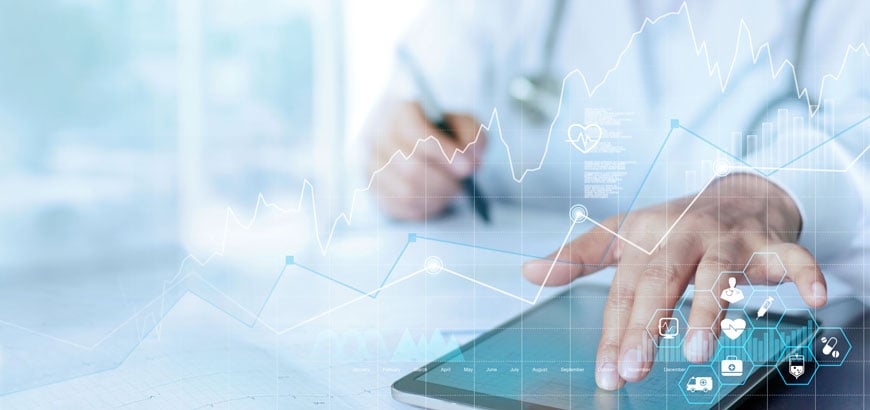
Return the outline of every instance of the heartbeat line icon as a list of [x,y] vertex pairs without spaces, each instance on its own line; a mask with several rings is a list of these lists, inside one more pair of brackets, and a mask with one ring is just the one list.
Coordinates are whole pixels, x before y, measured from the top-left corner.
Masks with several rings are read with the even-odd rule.
[[[375,299],[381,292],[421,275],[427,269],[420,269],[390,281],[390,277],[409,244],[405,246],[380,284],[372,290],[359,290],[297,262],[286,264],[278,274],[271,290],[257,309],[248,310],[198,274],[192,273],[189,267],[204,267],[216,258],[224,256],[232,226],[247,230],[254,226],[260,213],[266,209],[284,213],[300,213],[309,207],[313,210],[313,226],[320,227],[314,185],[306,178],[301,187],[296,206],[285,208],[259,194],[252,218],[243,221],[232,208],[227,208],[221,240],[217,250],[203,257],[191,254],[183,259],[172,277],[165,281],[161,293],[133,315],[93,343],[82,343],[55,336],[6,320],[0,320],[0,325],[37,335],[59,343],[87,351],[97,349],[127,326],[139,323],[149,323],[138,332],[139,338],[121,360],[111,360],[113,368],[119,366],[160,323],[182,297],[191,293],[230,315],[219,303],[186,288],[192,283],[201,284],[217,293],[223,302],[244,313],[243,318],[233,317],[250,327],[260,324],[276,334],[281,335],[360,301]],[[527,174],[541,170],[547,157],[557,120],[561,114],[566,84],[578,77],[587,95],[592,96],[621,65],[624,57],[635,44],[635,40],[649,28],[673,16],[684,16],[687,21],[695,53],[706,61],[708,74],[724,92],[735,69],[740,49],[749,45],[754,63],[763,58],[769,64],[771,77],[776,78],[785,73],[793,76],[795,97],[806,102],[809,115],[816,115],[819,107],[811,103],[807,89],[799,86],[794,66],[788,59],[776,67],[767,42],[755,48],[749,27],[744,21],[740,22],[734,59],[729,67],[723,70],[718,63],[713,63],[705,42],[698,42],[687,4],[683,3],[678,11],[665,14],[654,19],[646,18],[618,56],[614,64],[598,83],[590,85],[582,71],[573,70],[564,77],[558,110],[550,127],[543,154],[537,165],[517,171],[511,149],[502,131],[497,109],[493,109],[487,122],[480,125],[477,135],[467,147],[448,152],[438,143],[443,157],[451,164],[457,155],[463,153],[479,140],[482,132],[492,132],[504,149],[514,182],[522,183]],[[275,288],[291,265],[356,291],[359,295],[286,328],[276,328],[262,320],[260,316]],[[376,177],[395,161],[412,158],[423,144],[439,141],[433,136],[419,139],[410,152],[395,151],[383,166],[373,172],[366,185],[353,191],[348,209],[332,220],[327,233],[322,236],[317,228],[313,229],[320,253],[326,256],[339,226],[350,226],[360,198],[372,188]],[[843,129],[818,145],[777,167],[756,167],[738,158],[732,169],[748,169],[769,175],[779,171],[840,173],[849,171],[867,152],[870,147],[866,148],[845,168],[828,169],[814,168],[789,168],[793,163],[824,145],[839,138],[869,120],[869,115]],[[579,151],[586,153],[594,150],[606,130],[597,124],[573,124],[565,141]],[[592,218],[586,217],[589,222],[604,229],[629,245],[649,254],[656,250],[694,204],[697,196],[652,248],[647,249],[621,235],[619,229],[611,230]],[[539,288],[534,298],[524,298],[448,268],[442,268],[445,273],[531,305],[539,301],[543,287]],[[827,81],[839,79],[852,55],[870,56],[867,45],[848,45],[838,72],[822,76],[819,92],[820,101]],[[662,145],[667,144],[672,134],[679,130],[714,147],[727,155],[732,155],[687,127],[678,125],[671,127]],[[735,340],[744,331],[745,325],[736,320],[725,319],[721,322],[723,333]],[[553,259],[548,278],[573,233],[578,221],[574,221],[567,231],[557,256]],[[650,171],[658,159],[658,154],[650,165]],[[441,241],[465,247],[457,242]],[[10,392],[0,389],[0,396]]]

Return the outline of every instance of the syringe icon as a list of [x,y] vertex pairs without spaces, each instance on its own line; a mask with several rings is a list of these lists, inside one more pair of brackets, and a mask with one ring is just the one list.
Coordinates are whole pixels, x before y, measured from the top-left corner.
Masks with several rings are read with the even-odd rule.
[[757,318],[755,319],[758,319],[762,317],[767,313],[768,309],[772,306],[774,299],[772,296],[768,296],[764,301],[760,307],[757,312]]

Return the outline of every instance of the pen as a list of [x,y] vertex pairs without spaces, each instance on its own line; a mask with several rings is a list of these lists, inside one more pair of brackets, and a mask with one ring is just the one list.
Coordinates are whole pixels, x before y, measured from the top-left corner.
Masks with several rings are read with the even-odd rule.
[[[419,94],[419,100],[425,117],[443,133],[450,138],[456,140],[456,135],[447,123],[445,116],[441,109],[438,105],[434,96],[427,84],[413,57],[407,49],[400,47],[397,52],[399,60],[404,64],[413,78]],[[483,194],[477,186],[473,174],[461,181],[463,189],[469,198],[474,209],[484,222],[489,223],[490,219],[488,203]]]
[[755,319],[758,319],[764,316],[772,305],[774,298],[770,296],[768,296],[760,307],[757,312],[757,318]]

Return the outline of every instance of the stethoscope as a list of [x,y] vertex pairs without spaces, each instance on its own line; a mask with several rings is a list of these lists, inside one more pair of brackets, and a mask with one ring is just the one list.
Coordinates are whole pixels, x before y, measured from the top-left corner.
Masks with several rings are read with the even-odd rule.
[[[555,76],[552,71],[555,50],[566,8],[567,0],[554,0],[547,31],[542,48],[542,65],[535,73],[520,75],[514,78],[509,82],[508,91],[511,102],[523,115],[523,120],[536,125],[548,123],[552,120],[559,107],[562,90],[562,79]],[[649,65],[645,72],[647,93],[650,105],[654,105],[654,100],[659,94],[657,87],[654,65]],[[643,46],[644,58],[650,61],[652,57],[650,47]],[[640,13],[642,3],[638,0],[636,5],[633,9]],[[641,41],[646,41],[645,36]]]
[[542,50],[542,64],[536,73],[517,76],[509,82],[508,91],[511,102],[523,114],[523,121],[528,120],[535,124],[543,124],[549,122],[558,110],[561,96],[562,81],[553,75],[552,64],[554,60],[554,53],[563,18],[566,0],[555,0],[553,6]]
[[[555,49],[563,18],[566,0],[554,0],[547,31],[542,48],[542,65],[535,73],[518,76],[509,81],[508,93],[512,104],[523,113],[524,119],[536,124],[544,124],[552,120],[559,107],[562,89],[562,81],[553,75],[552,70]],[[797,23],[798,35],[792,63],[796,73],[800,72],[799,67],[803,62],[809,22],[816,0],[807,0]],[[795,97],[793,90],[789,89],[774,96],[759,107],[758,112],[748,124],[746,131],[757,130],[764,120],[768,107],[774,106]],[[651,71],[656,65],[649,64],[645,71],[647,90],[651,103],[659,94],[655,81],[655,73]],[[750,153],[745,146],[740,148],[740,157],[747,157]],[[645,47],[644,59],[650,60],[649,47]],[[717,102],[701,112],[715,109]]]

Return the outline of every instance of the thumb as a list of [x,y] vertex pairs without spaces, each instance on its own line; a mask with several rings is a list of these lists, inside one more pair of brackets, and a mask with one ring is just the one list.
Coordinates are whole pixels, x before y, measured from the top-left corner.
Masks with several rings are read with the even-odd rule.
[[472,116],[464,114],[446,114],[445,121],[455,137],[457,149],[456,155],[464,156],[477,166],[479,166],[487,143],[487,134],[482,124]]
[[[567,284],[579,277],[590,274],[617,263],[619,254],[617,250],[621,245],[611,233],[600,227],[596,226],[543,259],[536,259],[526,262],[523,267],[523,275],[532,283],[550,286],[558,286]],[[618,221],[615,217],[604,221],[602,225],[613,231],[617,229]]]

